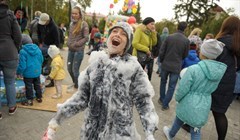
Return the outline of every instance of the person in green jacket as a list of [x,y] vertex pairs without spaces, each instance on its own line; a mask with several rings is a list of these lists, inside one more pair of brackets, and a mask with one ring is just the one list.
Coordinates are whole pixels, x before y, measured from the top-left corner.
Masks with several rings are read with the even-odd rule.
[[[153,18],[149,17],[148,17],[143,20],[142,24],[141,24],[137,27],[135,32],[133,36],[132,47],[133,45],[133,50],[132,55],[138,57],[138,61],[141,65],[143,69],[147,68],[147,72],[149,80],[151,81],[152,74],[154,61],[152,54],[152,50],[153,48],[157,43],[157,33],[155,29],[155,21]],[[142,60],[140,56],[139,57],[137,51],[139,51],[146,54],[147,57]]]
[[200,54],[201,61],[197,64],[189,67],[181,72],[180,76],[183,75],[181,79],[176,93],[175,98],[177,102],[176,111],[176,117],[171,129],[166,126],[163,127],[164,134],[165,134],[168,140],[171,140],[176,134],[183,124],[187,124],[190,126],[191,140],[201,140],[201,135],[200,130],[202,126],[204,126],[208,119],[208,115],[210,111],[211,103],[211,95],[216,89],[227,68],[227,66],[223,63],[214,60],[223,52],[224,44],[214,39],[211,39],[204,42],[201,47]]

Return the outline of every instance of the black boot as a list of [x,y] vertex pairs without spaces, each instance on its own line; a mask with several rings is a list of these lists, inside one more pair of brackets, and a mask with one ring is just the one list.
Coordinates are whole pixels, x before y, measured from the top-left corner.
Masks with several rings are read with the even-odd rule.
[[49,84],[45,85],[45,87],[54,87],[54,80],[51,80]]

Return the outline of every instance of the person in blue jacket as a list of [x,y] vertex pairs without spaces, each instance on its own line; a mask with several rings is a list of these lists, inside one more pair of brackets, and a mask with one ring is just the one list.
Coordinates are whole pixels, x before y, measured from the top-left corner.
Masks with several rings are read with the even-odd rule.
[[216,58],[221,54],[223,50],[224,44],[214,39],[211,39],[204,42],[201,47],[200,54],[201,61],[197,64],[188,67],[186,71],[183,75],[180,81],[175,98],[177,102],[176,111],[176,117],[174,122],[171,128],[164,126],[163,130],[168,140],[171,140],[176,134],[183,124],[187,124],[190,126],[191,140],[201,140],[201,135],[200,130],[202,126],[206,123],[208,119],[208,115],[210,111],[211,103],[211,94],[217,89],[218,85],[224,74],[228,66],[221,62],[215,61]]
[[190,45],[188,55],[183,61],[182,68],[185,68],[198,63],[200,60],[198,57],[197,50],[196,51],[197,47],[196,44],[191,44],[190,42]]
[[42,93],[40,83],[40,77],[42,66],[43,60],[43,56],[41,51],[37,45],[32,43],[32,41],[29,35],[23,34],[22,35],[22,43],[23,47],[20,51],[19,58],[19,64],[17,70],[17,75],[19,76],[23,76],[24,84],[25,82],[26,95],[27,101],[22,102],[22,105],[31,106],[33,105],[33,86],[36,93],[36,98],[37,102],[41,103],[42,101]]

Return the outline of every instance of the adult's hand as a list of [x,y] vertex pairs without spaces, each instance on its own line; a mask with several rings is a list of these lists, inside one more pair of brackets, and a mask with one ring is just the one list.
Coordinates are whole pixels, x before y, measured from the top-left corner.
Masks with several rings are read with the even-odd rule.
[[154,136],[151,134],[152,135],[148,135],[145,140],[155,140]]

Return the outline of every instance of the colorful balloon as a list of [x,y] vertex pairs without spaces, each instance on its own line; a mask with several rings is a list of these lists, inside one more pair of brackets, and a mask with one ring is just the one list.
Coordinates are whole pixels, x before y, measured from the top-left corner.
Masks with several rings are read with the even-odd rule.
[[111,10],[114,6],[113,4],[110,4],[110,5]]
[[132,5],[132,9],[136,8],[137,10],[137,6],[136,5]]
[[129,8],[127,12],[128,14],[132,13],[132,10],[130,9]]
[[133,8],[132,11],[133,14],[136,14],[137,10],[136,8]]
[[114,0],[114,4],[118,3],[118,0]]
[[122,9],[124,12],[127,11],[128,7],[127,9],[127,6],[124,6]]
[[135,24],[136,22],[136,18],[134,16],[130,16],[128,20],[128,23],[131,24]]

